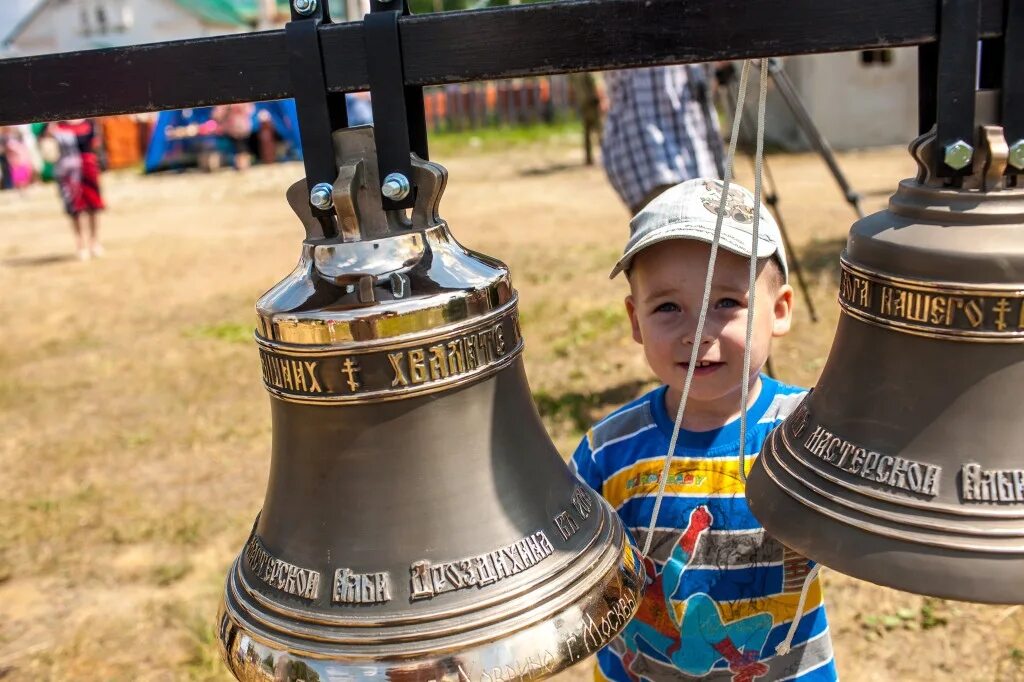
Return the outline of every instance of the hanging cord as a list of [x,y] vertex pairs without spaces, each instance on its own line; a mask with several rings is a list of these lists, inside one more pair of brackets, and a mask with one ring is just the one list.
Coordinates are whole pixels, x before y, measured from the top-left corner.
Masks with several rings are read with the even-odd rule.
[[[754,200],[755,208],[752,229],[753,247],[750,260],[748,315],[744,353],[741,420],[740,427],[740,477],[746,484],[745,449],[747,418],[748,383],[747,379],[750,369],[754,306],[758,235],[762,187],[763,152],[768,72],[768,59],[762,59],[760,63],[760,83],[758,110],[755,159]],[[804,580],[796,609],[785,638],[776,648],[776,655],[786,655],[791,649],[792,641],[804,612],[807,597],[810,587],[820,571],[820,564],[815,564],[808,572]]]
[[776,648],[776,654],[781,656],[789,653],[794,636],[803,614],[807,596],[810,586],[816,577],[821,567],[819,563],[809,570],[805,578],[798,602],[796,611],[785,638]]
[[[750,61],[745,61],[742,69],[729,146],[725,162],[725,173],[705,282],[701,307],[684,384],[665,461],[659,481],[659,486],[643,550],[644,556],[649,554],[667,481],[698,356],[705,323],[731,176],[749,75]],[[749,396],[748,374],[750,369],[757,266],[757,253],[762,186],[763,154],[768,67],[768,59],[761,59],[760,64],[755,160],[754,197],[755,212],[753,217],[752,238],[748,287],[748,314],[746,326],[741,393],[739,458],[740,478],[746,483],[745,451],[747,404]],[[785,655],[791,650],[792,642],[804,612],[808,592],[820,570],[820,564],[815,564],[805,576],[796,610],[784,640],[776,647],[776,655]]]
[[745,450],[746,444],[747,414],[749,394],[749,380],[753,326],[755,310],[755,297],[757,269],[757,251],[759,243],[759,226],[761,199],[766,99],[768,75],[768,59],[761,59],[760,64],[756,138],[754,190],[754,213],[752,227],[752,244],[749,267],[748,298],[748,310],[743,362],[743,381],[741,387],[740,433],[739,444],[739,473],[741,481],[745,484],[747,479]]
[[[649,554],[673,456],[676,448],[684,410],[687,401],[700,347],[707,314],[707,310],[724,215],[729,185],[731,178],[741,118],[734,111],[730,141],[725,163],[725,175],[723,179],[723,189],[717,212],[716,226],[712,243],[701,306],[683,389],[676,415],[674,426],[660,478],[649,527],[646,536],[642,553],[645,556]],[[736,107],[737,112],[742,111],[749,75],[750,61],[745,61],[742,69]]]

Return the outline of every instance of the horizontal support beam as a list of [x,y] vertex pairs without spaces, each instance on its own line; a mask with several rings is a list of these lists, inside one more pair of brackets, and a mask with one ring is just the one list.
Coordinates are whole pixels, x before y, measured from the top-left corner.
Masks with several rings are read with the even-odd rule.
[[[399,22],[408,84],[425,85],[592,70],[919,45],[936,41],[939,0],[571,0],[558,2],[405,17]],[[0,61],[0,124],[191,107],[234,102],[278,99],[291,96],[284,30],[189,40]],[[361,21],[321,27],[321,40],[328,91],[351,92],[369,88]],[[996,37],[1002,30],[1002,0],[981,0],[981,37]]]

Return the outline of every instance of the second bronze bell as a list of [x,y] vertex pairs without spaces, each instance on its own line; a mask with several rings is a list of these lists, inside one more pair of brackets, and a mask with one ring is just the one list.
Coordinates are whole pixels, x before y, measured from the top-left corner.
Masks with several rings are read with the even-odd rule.
[[795,550],[838,571],[906,591],[977,602],[1024,603],[1024,402],[1019,398],[1024,381],[1024,190],[1006,173],[1007,147],[1000,127],[984,126],[973,173],[957,188],[931,176],[936,145],[934,132],[919,139],[910,147],[920,167],[917,177],[902,182],[886,210],[856,222],[841,260],[840,302],[842,313],[833,346],[818,385],[786,422],[771,434],[751,474],[746,493],[752,510],[768,531]]
[[[382,210],[372,128],[352,128],[334,134],[339,174],[333,192],[341,236],[304,242],[297,268],[259,300],[257,338],[264,382],[271,395],[273,446],[270,479],[262,511],[229,574],[218,632],[229,669],[241,680],[452,680],[478,682],[539,679],[581,660],[608,642],[632,618],[643,592],[643,568],[610,506],[574,478],[546,435],[532,401],[523,368],[516,294],[504,264],[459,246],[436,212],[447,174],[439,165],[413,157],[417,202],[411,213]],[[313,226],[304,181],[289,190],[289,201],[307,226]]]

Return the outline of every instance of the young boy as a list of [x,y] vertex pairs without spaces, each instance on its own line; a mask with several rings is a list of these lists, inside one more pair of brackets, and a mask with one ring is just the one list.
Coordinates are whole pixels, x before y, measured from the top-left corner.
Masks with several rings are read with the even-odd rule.
[[[572,458],[577,474],[611,503],[640,546],[645,541],[694,342],[700,351],[646,566],[649,585],[637,615],[620,636],[599,653],[595,679],[622,682],[633,680],[836,680],[836,673],[819,581],[811,580],[802,613],[797,615],[800,594],[811,563],[767,536],[747,507],[739,466],[741,382],[749,385],[745,448],[747,470],[768,435],[801,401],[806,391],[761,375],[773,338],[789,332],[793,299],[781,234],[770,214],[761,206],[757,252],[758,266],[753,310],[747,305],[754,205],[753,196],[743,188],[730,186],[704,331],[699,341],[694,339],[722,188],[719,180],[694,179],[666,190],[631,220],[631,236],[610,277],[624,271],[631,291],[624,301],[635,341],[642,344],[647,362],[663,385],[602,419],[588,432]],[[754,315],[749,376],[742,375],[747,316]],[[799,621],[789,646],[777,651],[795,618]]]

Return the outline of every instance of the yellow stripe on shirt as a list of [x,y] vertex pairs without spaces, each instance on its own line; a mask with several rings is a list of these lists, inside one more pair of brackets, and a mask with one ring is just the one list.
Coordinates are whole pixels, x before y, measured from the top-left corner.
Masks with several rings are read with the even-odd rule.
[[[702,496],[717,495],[735,495],[744,493],[744,485],[739,475],[739,458],[714,459],[673,457],[665,494]],[[618,472],[605,480],[602,493],[612,506],[617,508],[632,497],[657,494],[660,474],[664,466],[664,459],[653,459],[639,462]],[[746,459],[746,467],[748,474],[755,458],[749,455]]]

